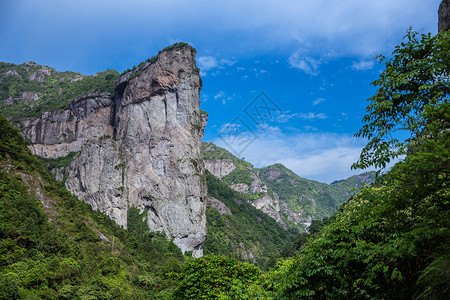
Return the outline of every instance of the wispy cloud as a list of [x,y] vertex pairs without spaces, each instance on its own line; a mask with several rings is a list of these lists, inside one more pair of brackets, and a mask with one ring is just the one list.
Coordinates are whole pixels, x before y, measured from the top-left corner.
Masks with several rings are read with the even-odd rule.
[[317,119],[325,119],[329,117],[323,113],[315,113],[309,112],[311,113],[300,113],[299,116],[302,119],[308,120]]
[[373,68],[374,66],[374,61],[372,60],[362,60],[364,61],[354,62],[353,63],[351,67],[353,69],[359,71],[369,70]]
[[228,66],[232,66],[236,62],[228,59],[222,59],[218,60],[218,59],[212,56],[201,56],[196,59],[197,60],[197,64],[201,71],[201,76],[207,76],[207,72],[214,69],[223,69]]
[[219,91],[214,97],[215,100],[217,101],[221,101],[224,106],[228,101],[229,101],[233,99],[234,98],[228,95],[223,91]]
[[[332,133],[300,133],[292,135],[284,135],[278,127],[273,130],[268,130],[258,136],[239,156],[243,156],[256,167],[263,167],[277,163],[281,163],[301,176],[307,178],[329,183],[335,180],[346,178],[355,174],[362,173],[362,170],[352,171],[350,167],[359,157],[360,152],[364,144],[363,140],[355,138],[351,136]],[[227,141],[220,139],[213,141],[220,146],[227,148]]]
[[321,103],[325,101],[325,98],[319,98],[313,101],[313,105],[319,105],[317,104]]
[[290,113],[290,111],[287,111],[280,113],[277,117],[276,121],[279,123],[286,123],[294,119],[312,120],[315,119],[327,119],[328,117],[326,114],[322,113],[315,113],[311,112],[307,113]]
[[322,62],[311,57],[303,56],[300,55],[299,52],[295,52],[288,58],[288,62],[290,66],[290,67],[295,68],[301,70],[307,74],[312,75],[314,76],[319,74],[319,66]]

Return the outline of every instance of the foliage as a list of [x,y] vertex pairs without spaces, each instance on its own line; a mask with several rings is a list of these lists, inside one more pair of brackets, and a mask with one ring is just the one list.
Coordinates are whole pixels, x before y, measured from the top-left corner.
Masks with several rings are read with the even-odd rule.
[[[322,229],[321,233],[304,247],[293,261],[283,265],[280,272],[269,274],[276,282],[275,286],[263,281],[262,286],[273,293],[277,299],[297,299],[302,297],[321,299],[448,299],[450,291],[450,274],[448,270],[450,255],[450,159],[450,133],[448,121],[450,117],[448,99],[444,98],[448,93],[448,33],[438,35],[434,37],[423,35],[421,41],[416,40],[416,34],[407,33],[407,42],[398,47],[380,80],[384,85],[371,100],[368,110],[374,113],[367,118],[377,123],[366,124],[360,132],[375,130],[379,137],[386,133],[377,130],[386,124],[387,132],[402,127],[410,130],[410,138],[395,150],[383,148],[398,142],[394,139],[380,144],[374,143],[374,134],[362,154],[358,166],[370,165],[381,166],[400,153],[406,153],[405,158],[379,179],[377,185],[365,187],[336,214],[336,221]],[[386,102],[375,103],[373,99],[382,99],[384,93]],[[398,71],[396,79],[392,73],[394,69]],[[401,94],[395,97],[392,88]],[[390,74],[390,84],[385,74]],[[394,115],[396,111],[400,114],[398,118]],[[399,92],[399,87],[405,90]]]
[[[436,131],[449,128],[448,118],[438,112],[435,108],[436,106],[448,109],[448,99],[450,91],[449,83],[450,47],[450,35],[449,31],[440,33],[434,36],[408,31],[401,45],[395,48],[392,58],[386,62],[386,67],[380,78],[372,83],[378,89],[374,96],[368,99],[370,103],[366,109],[367,114],[362,118],[365,124],[355,136],[370,139],[361,153],[360,160],[351,167],[356,168],[365,168],[370,166],[383,167],[392,159],[400,157],[408,153],[410,144],[416,142],[428,135],[428,130]],[[409,136],[402,140],[399,133],[403,132]],[[434,128],[430,129],[430,122],[434,124]],[[381,56],[380,63],[386,58]]]
[[[108,70],[96,74],[92,76],[86,76],[73,72],[58,72],[48,67],[31,64],[13,65],[15,64],[0,63],[0,105],[0,111],[11,120],[15,121],[22,118],[29,117],[40,117],[43,112],[61,109],[67,109],[70,102],[77,97],[90,92],[108,92],[114,97],[115,82],[118,78],[119,74],[116,70]],[[33,94],[38,98],[33,100],[28,99],[23,95],[28,94]],[[32,77],[36,74],[41,76],[40,82]],[[14,72],[19,76],[10,75],[6,76],[7,71]],[[9,105],[7,99],[11,99],[12,103]]]
[[[129,230],[124,230],[108,217],[92,210],[88,204],[81,202],[58,184],[48,173],[41,161],[26,148],[27,143],[4,118],[0,116],[0,131],[6,134],[0,136],[0,299],[111,299],[116,298],[131,299],[157,298],[169,294],[175,283],[164,274],[180,271],[184,259],[179,249],[162,234],[151,233],[142,220],[142,216],[137,209],[131,208],[128,217]],[[44,202],[45,206],[36,197],[37,195]]]
[[[279,197],[281,202],[287,203],[290,211],[296,212],[303,211],[302,217],[312,216],[315,219],[321,219],[329,217],[338,209],[338,207],[356,193],[355,188],[360,188],[363,183],[370,183],[374,181],[375,177],[375,171],[353,176],[347,179],[332,184],[328,184],[306,179],[299,176],[281,164],[276,164],[260,169],[259,172],[260,177]],[[281,213],[284,219],[288,219],[287,210],[282,210]],[[275,177],[270,174],[278,174]]]
[[207,172],[208,195],[219,200],[227,206],[231,210],[231,215],[227,214],[222,215],[216,210],[208,207],[206,212],[208,233],[204,246],[204,250],[205,254],[211,254],[232,256],[233,255],[242,260],[252,261],[265,270],[275,265],[276,259],[281,258],[284,248],[290,248],[295,238],[295,234],[285,230],[273,219],[247,202],[243,194],[237,192],[230,189],[228,185]]
[[261,272],[257,267],[251,264],[240,262],[232,258],[221,256],[206,256],[196,259],[191,259],[187,261],[182,271],[175,275],[178,280],[178,284],[174,294],[174,299],[226,299],[228,294],[235,294],[231,291],[237,286],[242,285],[250,285],[259,279]]

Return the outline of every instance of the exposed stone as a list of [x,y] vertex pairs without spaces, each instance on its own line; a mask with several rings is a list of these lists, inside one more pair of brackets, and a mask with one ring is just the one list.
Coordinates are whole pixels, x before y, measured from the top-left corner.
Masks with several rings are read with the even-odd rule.
[[231,159],[222,159],[218,160],[206,160],[204,161],[205,165],[205,167],[211,174],[220,179],[231,173],[236,167]]
[[10,105],[14,104],[14,100],[12,96],[11,95],[6,99],[4,100],[4,104],[6,105]]
[[229,187],[232,189],[238,192],[243,193],[247,193],[249,189],[249,186],[247,184],[243,183],[235,183],[237,184],[233,184]]
[[440,5],[438,11],[438,31],[441,32],[446,31],[450,29],[450,1],[448,0],[443,0]]
[[38,70],[32,73],[28,78],[28,79],[32,81],[43,82],[45,81],[46,76],[50,76],[51,74],[51,68],[44,66],[42,66],[41,69]]
[[283,174],[280,170],[270,169],[269,169],[267,173],[267,179],[270,180],[274,180],[276,179]]
[[259,209],[266,214],[272,218],[277,222],[281,224],[283,228],[287,229],[287,228],[284,222],[282,221],[280,213],[279,199],[277,194],[275,193],[274,192],[272,197],[267,194],[266,194],[259,198],[251,202],[251,203],[255,208]]
[[252,178],[254,179],[251,184],[250,188],[252,193],[267,193],[268,191],[267,186],[259,177],[254,174],[251,175],[253,175]]
[[207,124],[208,114],[205,112],[201,111],[201,127],[202,135],[204,134],[204,130]]
[[60,168],[55,168],[51,170],[51,174],[54,176],[57,181],[62,181],[64,180],[64,176],[65,168],[63,167],[58,167]]
[[231,211],[230,210],[224,203],[217,199],[212,197],[208,197],[207,200],[207,205],[213,209],[215,209],[222,215],[226,214],[231,215],[232,215]]
[[44,112],[39,119],[26,118],[21,121],[22,133],[32,144],[30,148],[32,152],[43,157],[49,158],[54,158],[67,155],[68,153],[80,151],[81,147],[89,140],[104,136],[108,136],[112,137],[114,128],[111,124],[111,117],[113,113],[112,101],[109,93],[89,93],[89,94],[76,98],[72,101],[68,110],[60,110],[52,112]]
[[21,80],[22,80],[22,76],[15,70],[10,70],[6,72],[5,72],[2,77],[1,79],[0,77],[0,83],[6,78],[11,76],[19,78]]
[[29,104],[29,107],[33,107],[33,103],[40,99],[40,93],[36,92],[23,92],[21,96],[22,100],[26,103]]
[[127,226],[128,208],[133,206],[147,213],[146,222],[151,230],[165,232],[183,252],[192,251],[195,258],[203,254],[202,246],[206,236],[206,185],[204,165],[201,154],[202,123],[206,122],[200,115],[199,94],[201,81],[195,66],[195,49],[182,45],[160,53],[157,58],[126,74],[116,82],[117,99],[113,102],[107,93],[93,93],[74,99],[67,110],[41,114],[41,119],[23,119],[24,136],[33,143],[31,148],[34,153],[46,157],[60,157],[74,151],[80,151],[65,171],[67,188],[82,200],[90,204],[93,208],[106,214],[123,227]]
[[84,78],[85,76],[86,75],[79,74],[77,75],[72,79],[71,78],[70,82],[75,82],[80,80]]

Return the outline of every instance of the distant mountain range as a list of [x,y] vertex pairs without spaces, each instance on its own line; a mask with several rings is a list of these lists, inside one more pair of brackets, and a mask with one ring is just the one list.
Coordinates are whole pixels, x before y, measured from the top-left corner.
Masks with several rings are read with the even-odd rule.
[[302,178],[281,164],[276,164],[259,169],[254,167],[249,163],[235,156],[226,150],[213,144],[203,142],[202,147],[204,160],[206,169],[230,188],[244,195],[249,203],[269,216],[285,228],[296,228],[301,230],[307,228],[313,219],[320,219],[331,216],[339,206],[351,197],[364,184],[369,184],[375,181],[375,171],[367,172],[328,184]]

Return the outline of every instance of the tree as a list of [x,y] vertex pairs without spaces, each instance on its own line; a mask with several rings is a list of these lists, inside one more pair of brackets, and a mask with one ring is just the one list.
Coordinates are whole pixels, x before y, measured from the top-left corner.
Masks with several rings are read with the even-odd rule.
[[[450,77],[449,73],[450,59],[450,32],[443,32],[434,36],[424,34],[420,35],[416,32],[408,31],[404,38],[405,42],[395,48],[392,58],[386,62],[386,69],[372,85],[378,88],[377,92],[369,99],[370,104],[366,108],[367,113],[362,120],[365,124],[354,136],[369,139],[367,144],[362,150],[359,161],[352,165],[353,170],[359,168],[363,169],[373,165],[377,168],[384,167],[393,159],[401,157],[411,151],[411,146],[425,139],[431,139],[440,132],[449,129],[449,85]],[[380,56],[380,63],[385,60],[385,56]]]

